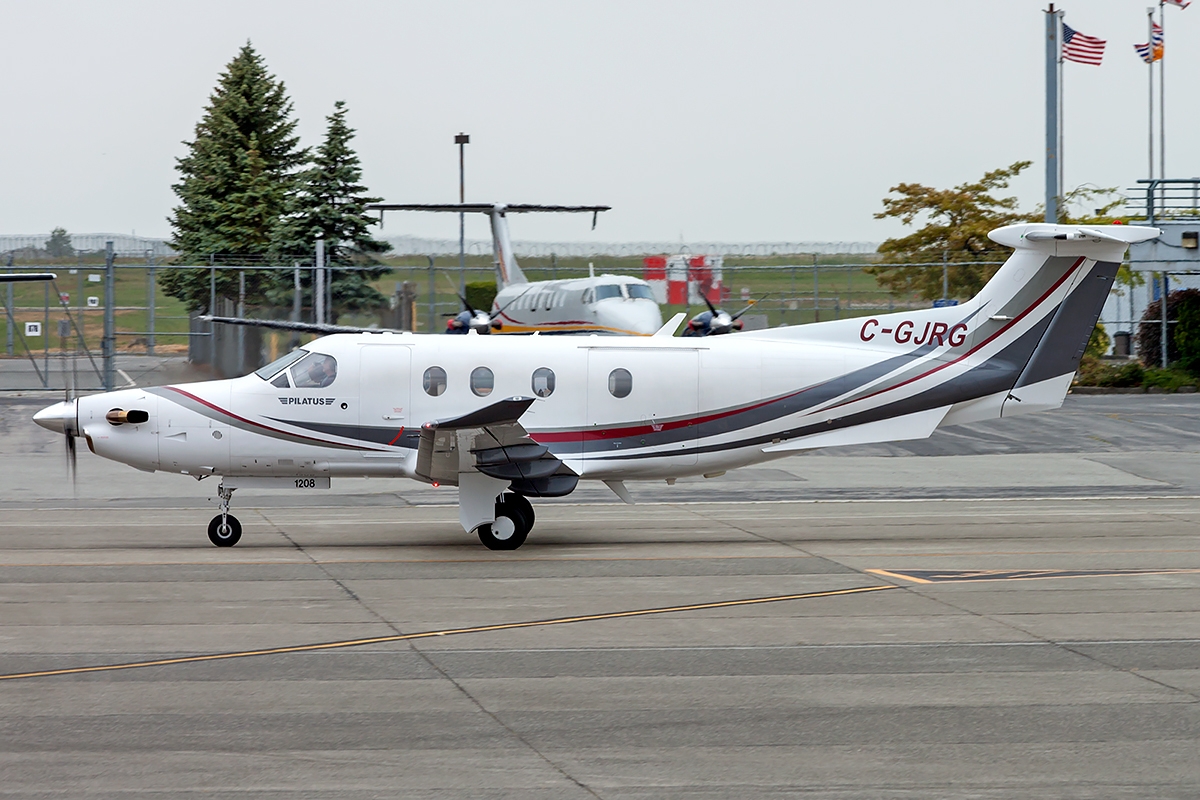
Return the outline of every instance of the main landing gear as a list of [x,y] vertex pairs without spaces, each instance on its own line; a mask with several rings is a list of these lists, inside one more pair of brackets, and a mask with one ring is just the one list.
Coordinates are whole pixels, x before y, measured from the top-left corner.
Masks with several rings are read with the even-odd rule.
[[525,497],[519,494],[506,492],[495,503],[495,521],[477,526],[476,531],[484,546],[492,550],[515,550],[524,543],[535,522],[534,508]]
[[220,547],[232,547],[241,539],[242,528],[238,519],[228,513],[233,490],[222,485],[218,488],[221,512],[210,521],[208,528],[208,536],[213,545]]

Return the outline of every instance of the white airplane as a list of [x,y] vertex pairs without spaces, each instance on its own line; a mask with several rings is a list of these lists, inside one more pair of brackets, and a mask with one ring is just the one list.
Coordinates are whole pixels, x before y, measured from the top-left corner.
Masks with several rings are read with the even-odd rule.
[[625,481],[719,474],[810,448],[927,438],[938,428],[1060,407],[1128,244],[1155,238],[1161,232],[1147,227],[1023,224],[997,229],[990,238],[1016,250],[977,297],[965,304],[697,339],[671,337],[684,315],[680,314],[652,337],[459,337],[389,333],[337,334],[318,339],[252,374],[236,379],[116,391],[52,405],[33,417],[42,427],[85,439],[92,453],[145,470],[220,479],[221,512],[209,524],[209,538],[220,547],[237,543],[242,527],[228,511],[233,491],[246,487],[316,491],[340,476],[404,477],[434,485],[458,485],[459,522],[491,549],[516,549],[535,523],[530,498],[567,495],[581,479],[602,481],[628,503]]
[[487,214],[490,219],[496,262],[498,291],[489,316],[469,308],[455,320],[453,332],[469,331],[507,333],[652,335],[663,325],[661,312],[649,284],[638,278],[605,274],[586,278],[529,282],[519,266],[512,247],[507,218],[508,213],[551,212],[592,212],[594,221],[599,212],[609,210],[608,206],[567,206],[508,204],[375,204],[366,208],[379,211],[400,210]]

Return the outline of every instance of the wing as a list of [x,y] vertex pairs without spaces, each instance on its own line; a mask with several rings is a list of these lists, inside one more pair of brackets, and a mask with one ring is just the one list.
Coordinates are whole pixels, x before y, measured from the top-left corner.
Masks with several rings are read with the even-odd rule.
[[511,481],[511,489],[527,496],[553,497],[568,494],[575,488],[579,478],[545,447],[532,439],[518,420],[536,399],[528,397],[512,397],[456,418],[425,423],[421,427],[416,466],[417,475],[431,482],[457,486],[460,473],[477,471],[490,477]]

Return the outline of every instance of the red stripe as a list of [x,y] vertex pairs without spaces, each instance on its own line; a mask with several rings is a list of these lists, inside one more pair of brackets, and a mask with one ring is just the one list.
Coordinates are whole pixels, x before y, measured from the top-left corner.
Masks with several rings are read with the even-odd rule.
[[798,396],[822,384],[817,384],[786,395],[768,399],[749,405],[711,414],[662,423],[656,431],[652,425],[629,426],[621,428],[587,429],[569,431],[529,433],[538,443],[550,443],[580,441],[593,441],[614,438],[623,438],[676,429],[692,425],[696,425],[750,411],[784,400]]
[[405,428],[402,426],[396,435],[388,444],[388,446],[392,446],[403,436]]
[[373,449],[354,445],[345,445],[341,443],[293,433],[272,427],[240,416],[217,406],[199,397],[174,386],[166,386],[165,388],[181,394],[215,411],[248,424],[276,433],[325,445],[334,445],[340,447],[351,447],[355,449],[368,450]]
[[[651,425],[629,426],[621,428],[591,429],[537,433],[531,432],[530,436],[537,442],[546,444],[563,442],[590,441],[638,436],[665,430],[673,430],[690,425],[696,425],[757,409],[770,404],[798,396],[816,387],[811,386],[792,393],[743,407],[702,416],[665,423],[655,432]],[[848,400],[821,410],[839,407],[875,396],[911,383],[961,361],[993,341],[1030,313],[1058,288],[1086,259],[1081,256],[1052,286],[1016,317],[1008,322],[985,340],[954,360],[943,363],[921,374],[890,387],[884,388],[863,397]]]
[[1001,335],[1031,312],[1056,290],[1080,265],[1086,258],[1081,256],[1050,288],[1031,305],[985,340],[954,360],[945,362],[921,374],[908,379],[892,386],[884,388],[870,394],[828,407],[824,410],[836,408],[873,397],[909,384],[962,361],[981,349]]

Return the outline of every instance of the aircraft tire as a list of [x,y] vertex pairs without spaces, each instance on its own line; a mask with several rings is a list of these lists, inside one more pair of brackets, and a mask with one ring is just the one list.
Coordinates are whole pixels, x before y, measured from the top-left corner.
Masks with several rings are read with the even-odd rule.
[[217,515],[210,522],[208,529],[208,536],[212,544],[218,547],[231,547],[237,544],[242,534],[242,527],[239,520],[230,514],[225,517],[226,525],[222,529],[222,515]]
[[525,496],[514,492],[508,492],[503,495],[502,504],[506,505],[521,514],[524,518],[524,527],[527,534],[535,524],[535,513],[532,505]]
[[504,508],[498,508],[495,522],[482,524],[476,530],[482,544],[489,549],[498,551],[515,550],[523,544],[530,530],[523,524],[524,520],[516,513],[510,509]]

